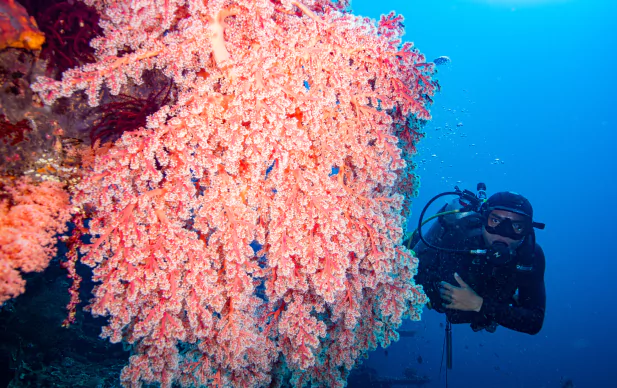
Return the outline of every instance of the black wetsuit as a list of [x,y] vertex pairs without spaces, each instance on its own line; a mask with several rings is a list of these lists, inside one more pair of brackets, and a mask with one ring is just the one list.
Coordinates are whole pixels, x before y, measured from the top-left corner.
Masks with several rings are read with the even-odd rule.
[[[510,263],[502,266],[495,266],[488,262],[485,256],[472,255],[467,253],[442,253],[426,246],[421,240],[414,248],[419,261],[418,273],[415,278],[417,284],[421,284],[430,300],[432,307],[439,312],[444,312],[451,323],[470,323],[474,331],[485,329],[492,332],[500,325],[513,330],[530,334],[536,334],[541,330],[544,319],[546,298],[544,281],[545,257],[541,247],[531,238],[526,238],[517,250],[516,255]],[[445,308],[439,292],[439,282],[445,281],[455,286],[459,286],[454,277],[455,271],[479,295],[484,298],[480,312],[454,310]],[[428,241],[436,246],[457,249],[484,249],[485,245],[480,222],[471,225],[450,233],[442,229],[432,235]]]

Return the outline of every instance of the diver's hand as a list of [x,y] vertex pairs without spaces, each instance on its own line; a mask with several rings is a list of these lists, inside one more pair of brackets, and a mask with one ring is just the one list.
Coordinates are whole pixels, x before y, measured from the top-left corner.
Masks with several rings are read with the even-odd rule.
[[467,285],[456,272],[454,276],[460,287],[454,286],[444,281],[440,283],[441,288],[439,289],[442,298],[445,302],[449,302],[449,304],[443,304],[444,307],[451,309],[466,311],[472,311],[479,312],[483,303],[483,298],[479,296],[476,292]]

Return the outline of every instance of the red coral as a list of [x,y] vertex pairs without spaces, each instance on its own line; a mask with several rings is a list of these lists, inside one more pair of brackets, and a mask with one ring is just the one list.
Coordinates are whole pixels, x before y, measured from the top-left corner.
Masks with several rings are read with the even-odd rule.
[[7,119],[5,115],[0,114],[0,141],[6,143],[11,146],[13,146],[27,139],[25,136],[26,132],[32,130],[28,122],[28,120],[24,119],[14,124]]
[[115,141],[125,132],[132,131],[146,126],[147,118],[156,112],[163,106],[169,104],[172,100],[172,95],[173,83],[169,84],[151,92],[146,98],[121,94],[111,102],[95,108],[101,114],[90,131],[90,138],[91,144],[93,147],[98,139],[102,143]]
[[41,58],[48,60],[48,70],[56,69],[58,77],[65,71],[74,67],[95,61],[94,50],[89,44],[92,39],[102,34],[102,30],[99,25],[99,15],[96,10],[80,1],[52,0],[21,0],[25,7],[31,15],[33,15],[41,31],[45,34],[46,40],[42,47]]

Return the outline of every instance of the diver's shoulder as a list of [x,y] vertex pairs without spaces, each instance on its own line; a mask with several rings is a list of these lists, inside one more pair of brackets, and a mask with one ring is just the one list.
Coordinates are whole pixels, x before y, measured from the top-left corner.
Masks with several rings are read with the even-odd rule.
[[539,273],[543,273],[545,269],[546,265],[545,253],[541,246],[536,241],[533,254],[531,257],[532,259],[532,266],[538,269]]
[[[519,261],[522,265],[532,267],[540,265],[540,266],[544,266],[545,260],[545,255],[543,250],[540,244],[536,241],[527,241],[520,247],[518,251]],[[535,245],[532,247],[532,243]]]
[[538,242],[535,242],[534,252],[534,256],[544,261],[545,257],[544,251],[541,246]]

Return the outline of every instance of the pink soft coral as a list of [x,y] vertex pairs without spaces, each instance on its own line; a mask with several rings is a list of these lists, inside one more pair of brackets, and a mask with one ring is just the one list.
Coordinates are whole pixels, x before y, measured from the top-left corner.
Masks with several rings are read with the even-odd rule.
[[147,118],[145,127],[124,132],[121,138],[85,160],[73,198],[74,204],[93,213],[87,229],[94,238],[81,262],[92,267],[96,284],[89,309],[95,315],[109,317],[101,336],[132,345],[133,354],[121,377],[124,386],[159,385],[275,386],[278,379],[297,385],[343,387],[347,373],[368,351],[397,339],[396,329],[406,317],[418,320],[426,297],[412,279],[418,262],[402,244],[406,193],[415,190],[411,156],[418,137],[412,124],[430,120],[428,105],[436,87],[432,67],[411,44],[401,44],[402,19],[392,15],[377,24],[339,9],[347,2],[245,0],[140,2],[88,0],[102,15],[104,35],[92,42],[98,61],[63,73],[62,82],[40,78],[33,87],[47,103],[84,89],[92,106],[99,104],[103,85],[114,95],[122,93],[124,85],[143,82],[142,72],[159,68],[172,82],[178,96]]
[[54,182],[33,183],[29,178],[22,178],[15,180],[0,177],[0,304],[23,293],[25,289],[25,281],[21,278],[21,273],[42,271],[47,267],[50,260],[56,252],[54,234],[65,232],[67,223],[71,216],[71,208],[68,195],[62,188],[61,184]]

